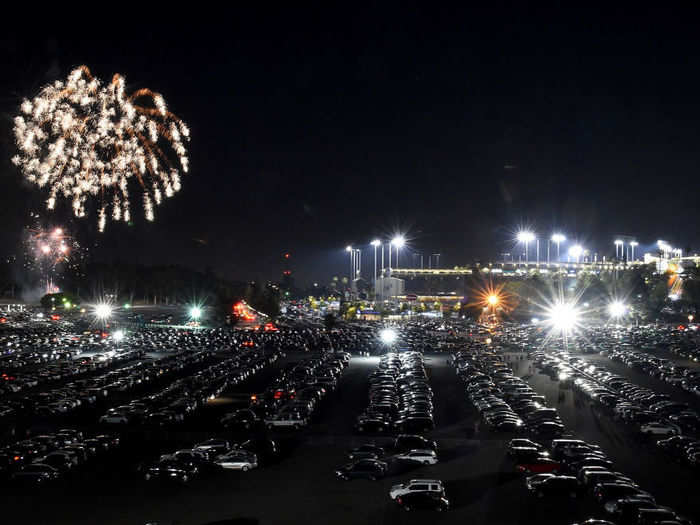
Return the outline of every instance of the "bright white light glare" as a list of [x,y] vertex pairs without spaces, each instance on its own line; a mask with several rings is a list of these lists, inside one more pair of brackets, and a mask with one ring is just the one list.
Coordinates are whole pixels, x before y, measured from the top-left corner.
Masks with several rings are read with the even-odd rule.
[[615,240],[614,243],[617,246],[619,246],[625,243],[622,240],[618,239],[619,240]]
[[582,246],[578,245],[573,245],[569,250],[569,255],[576,258],[580,257],[583,252],[583,250]]
[[623,303],[619,301],[614,301],[608,305],[608,311],[611,317],[618,318],[624,316],[627,310],[627,306]]
[[534,324],[538,324],[540,321],[540,319],[536,317],[534,317],[531,319],[531,323]]
[[535,235],[533,232],[527,231],[522,231],[518,233],[517,238],[518,241],[523,243],[530,242],[535,240]]
[[630,244],[633,248],[634,247],[638,246],[639,243],[636,241],[631,241]]
[[402,235],[397,235],[392,239],[391,244],[397,248],[402,248],[405,244],[406,241],[404,236]]
[[112,314],[112,307],[108,304],[103,303],[97,305],[95,309],[95,315],[100,319],[105,319],[109,318]]
[[380,331],[379,335],[381,340],[384,344],[389,345],[395,342],[397,338],[397,334],[395,330],[387,328]]
[[572,303],[559,302],[552,306],[547,313],[549,322],[553,328],[562,332],[567,333],[573,329],[578,321],[579,317],[579,312]]
[[553,234],[551,238],[552,241],[556,243],[560,243],[565,241],[566,239],[566,237],[562,234]]
[[195,306],[190,309],[190,317],[196,320],[200,318],[202,314],[202,311],[200,307]]
[[563,372],[559,373],[558,377],[560,381],[565,381],[569,377],[567,373],[566,372]]
[[381,241],[377,239],[374,240],[370,242],[372,243],[370,243],[372,246],[377,247],[381,245]]
[[345,249],[347,252],[351,252],[352,250],[352,246],[348,245],[348,247],[347,245]]
[[123,340],[125,336],[125,334],[123,330],[118,330],[113,333],[113,339],[117,342],[119,342]]
[[671,301],[677,301],[680,297],[680,295],[676,293],[671,293],[673,294],[669,294],[668,297]]

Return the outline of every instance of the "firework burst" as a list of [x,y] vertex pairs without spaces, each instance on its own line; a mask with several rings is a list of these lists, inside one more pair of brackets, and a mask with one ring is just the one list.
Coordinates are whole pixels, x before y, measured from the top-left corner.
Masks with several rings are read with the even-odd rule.
[[42,227],[37,219],[36,223],[26,227],[23,243],[24,247],[24,267],[26,271],[40,275],[42,281],[46,283],[47,292],[54,290],[55,279],[60,279],[65,271],[77,276],[81,275],[86,259],[86,251],[81,245],[64,227],[58,226],[47,228]]
[[[34,99],[23,101],[20,108],[21,114],[14,119],[14,131],[19,153],[12,160],[23,172],[28,181],[48,190],[47,209],[53,209],[59,196],[71,200],[74,215],[84,218],[87,199],[95,199],[100,232],[104,229],[108,214],[115,220],[130,221],[130,181],[136,180],[141,192],[146,220],[154,220],[154,207],[181,189],[180,171],[187,173],[189,163],[185,145],[189,140],[189,130],[185,123],[168,110],[162,96],[148,89],[140,89],[127,96],[124,78],[118,74],[106,85],[92,75],[87,67],[81,66],[70,73],[65,82],[58,81],[44,87]],[[164,152],[167,144],[177,160],[173,160]]]

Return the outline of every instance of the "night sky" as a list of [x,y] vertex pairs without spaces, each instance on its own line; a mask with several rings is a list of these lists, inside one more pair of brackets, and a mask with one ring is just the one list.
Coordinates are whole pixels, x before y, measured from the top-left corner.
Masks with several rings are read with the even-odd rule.
[[[33,97],[44,83],[63,77],[82,63],[107,82],[116,71],[126,76],[129,91],[146,86],[162,93],[169,107],[191,127],[190,168],[181,192],[156,209],[156,223],[147,223],[135,197],[132,226],[109,222],[105,234],[97,234],[95,214],[72,224],[84,245],[98,244],[93,256],[101,260],[135,260],[146,264],[179,263],[202,269],[209,267],[229,278],[279,278],[282,253],[291,251],[297,282],[322,281],[347,271],[346,244],[368,243],[374,236],[405,232],[418,253],[442,252],[441,262],[451,266],[495,257],[512,250],[514,230],[527,223],[547,237],[556,228],[601,254],[612,255],[614,235],[634,235],[643,245],[663,238],[684,249],[700,247],[697,206],[700,157],[700,42],[697,37],[698,12],[677,10],[444,10],[405,8],[299,10],[277,11],[268,7],[221,16],[221,23],[206,26],[166,28],[169,32],[92,34],[79,41],[66,38],[68,31],[23,38],[5,34],[0,42],[3,71],[0,81],[0,254],[18,253],[17,242],[30,210],[40,210],[46,195],[28,184],[9,160],[14,153],[12,120],[23,97]],[[63,220],[71,210],[64,200],[49,220]]]

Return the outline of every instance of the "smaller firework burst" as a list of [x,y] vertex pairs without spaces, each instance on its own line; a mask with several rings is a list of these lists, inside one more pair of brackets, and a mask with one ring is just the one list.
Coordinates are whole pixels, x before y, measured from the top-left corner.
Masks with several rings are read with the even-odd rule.
[[31,214],[35,224],[25,227],[24,246],[24,268],[31,273],[38,273],[48,292],[57,292],[56,283],[67,271],[80,276],[85,260],[85,251],[77,240],[71,236],[67,229],[63,226],[41,227],[38,215]]

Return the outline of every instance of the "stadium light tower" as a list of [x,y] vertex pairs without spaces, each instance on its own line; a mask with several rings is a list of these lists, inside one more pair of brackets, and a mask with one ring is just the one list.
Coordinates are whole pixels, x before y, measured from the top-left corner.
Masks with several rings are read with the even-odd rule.
[[569,250],[569,254],[571,257],[575,257],[576,261],[576,263],[579,263],[579,259],[583,252],[584,251],[582,246],[580,245],[573,245]]
[[[551,241],[555,243],[557,247],[557,262],[559,262],[560,258],[560,244],[565,241],[566,241],[566,237],[562,234],[558,233],[556,233],[551,236]],[[549,241],[548,244],[548,263],[550,262],[549,253]]]
[[[396,250],[396,268],[399,269],[399,253],[401,248],[405,245],[406,241],[404,235],[396,235],[391,241],[391,245],[395,246]],[[391,260],[391,254],[389,258],[391,262]]]
[[639,243],[636,241],[632,241],[630,242],[631,250],[631,260],[633,261],[635,260],[635,256],[634,251],[635,247],[638,246]]
[[528,249],[529,243],[533,241],[536,237],[534,233],[530,231],[522,231],[518,233],[517,238],[518,242],[523,243],[525,247],[526,265],[529,261],[529,256]]
[[620,239],[616,239],[614,242],[616,249],[616,258],[621,260],[624,247],[624,241]]
[[379,239],[375,239],[370,243],[374,248],[374,282],[376,286],[377,276],[377,247],[381,245],[381,241]]

